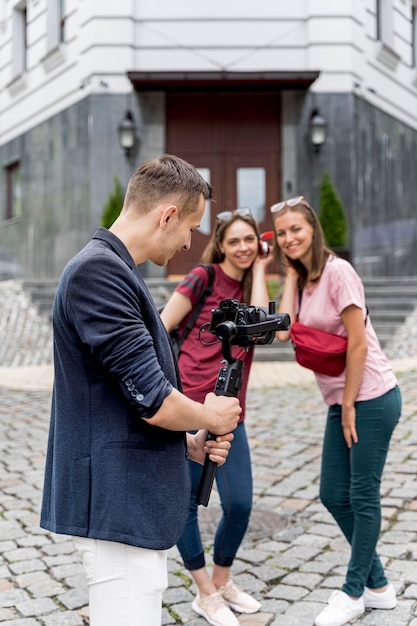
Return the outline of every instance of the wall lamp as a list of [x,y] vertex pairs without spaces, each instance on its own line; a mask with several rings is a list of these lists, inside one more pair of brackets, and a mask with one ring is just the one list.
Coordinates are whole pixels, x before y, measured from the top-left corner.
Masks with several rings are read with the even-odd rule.
[[320,114],[318,108],[314,108],[311,114],[309,122],[310,140],[315,152],[318,153],[324,144],[326,140],[327,134],[327,122]]
[[127,158],[130,159],[132,153],[135,146],[136,138],[136,125],[134,120],[133,113],[129,110],[127,110],[124,117],[119,124],[117,129],[119,141],[121,147],[124,151]]

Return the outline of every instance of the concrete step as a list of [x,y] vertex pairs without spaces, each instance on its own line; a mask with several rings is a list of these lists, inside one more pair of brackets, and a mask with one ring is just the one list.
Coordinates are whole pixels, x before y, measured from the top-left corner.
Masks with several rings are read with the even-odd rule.
[[403,297],[394,299],[374,297],[367,297],[366,302],[367,302],[368,310],[372,313],[379,314],[383,311],[388,307],[392,311],[398,311],[406,313],[411,312],[417,305],[417,299]]
[[[363,280],[365,289],[366,299],[374,328],[383,347],[417,305],[417,276],[412,277],[370,277]],[[23,286],[42,315],[50,320],[53,300],[58,280],[51,279],[23,280]],[[262,361],[294,361],[294,352],[291,342],[282,344],[274,340],[272,344],[264,346],[258,346],[255,352],[255,360]],[[157,305],[160,306],[166,302],[178,283],[164,278],[147,278],[146,282]]]
[[36,307],[39,313],[50,321],[52,316],[52,306],[58,282],[58,279],[23,279],[21,282],[23,288],[30,298],[32,302]]
[[294,350],[291,342],[289,341],[282,344],[275,339],[272,344],[261,346],[257,346],[255,349],[254,360],[263,362],[272,361],[295,361]]

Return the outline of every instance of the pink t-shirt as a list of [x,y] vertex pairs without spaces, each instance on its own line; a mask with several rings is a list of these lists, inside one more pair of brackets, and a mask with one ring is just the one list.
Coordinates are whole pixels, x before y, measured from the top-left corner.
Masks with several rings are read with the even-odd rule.
[[[362,309],[364,321],[366,317],[366,307],[363,283],[351,264],[344,260],[336,257],[329,257],[319,281],[311,287],[304,289],[299,316],[300,322],[318,329],[346,336],[348,335],[342,321],[341,312],[350,305],[354,305]],[[397,380],[381,348],[369,315],[365,326],[368,343],[368,350],[363,377],[356,400],[360,401],[373,399],[382,395],[396,386]],[[330,405],[342,403],[346,375],[344,371],[341,375],[334,377],[315,373],[317,382],[326,404]],[[298,310],[298,291],[296,297],[296,310]]]
[[[216,335],[209,332],[200,332],[201,326],[207,328],[212,316],[212,309],[218,307],[221,300],[228,298],[234,298],[241,302],[243,298],[243,290],[242,283],[226,275],[218,264],[212,264],[215,274],[211,293],[206,300],[194,326],[187,336],[181,348],[178,363],[184,392],[189,398],[203,403],[206,393],[214,391],[220,367],[223,365],[222,346]],[[190,299],[193,307],[195,307],[208,280],[208,274],[205,268],[201,266],[196,266],[175,289]],[[232,355],[242,360],[244,364],[241,389],[239,395],[239,399],[242,410],[239,421],[243,421],[245,416],[246,396],[249,374],[254,352],[252,346],[248,350],[236,345],[232,345]],[[180,325],[181,332],[188,318],[185,318]]]

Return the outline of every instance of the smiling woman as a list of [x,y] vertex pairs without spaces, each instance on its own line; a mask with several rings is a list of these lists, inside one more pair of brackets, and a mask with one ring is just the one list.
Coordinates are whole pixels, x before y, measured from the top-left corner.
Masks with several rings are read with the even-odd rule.
[[[319,349],[326,352],[303,363],[313,370],[324,401],[328,408],[323,447],[320,486],[320,499],[332,515],[351,546],[351,554],[345,580],[341,590],[333,591],[328,603],[315,620],[316,626],[341,626],[365,612],[365,608],[392,609],[397,603],[394,587],[389,584],[376,550],[381,521],[380,483],[391,436],[401,414],[401,397],[396,378],[381,348],[366,309],[364,288],[360,278],[349,262],[336,256],[325,244],[322,228],[317,216],[303,197],[275,204],[271,209],[276,237],[275,256],[286,279],[278,311],[289,313],[293,323],[305,334],[303,347],[292,330],[276,333],[280,342],[292,338],[298,351],[300,346],[312,353],[315,346],[312,339],[320,333]],[[337,343],[342,345],[343,356],[340,363],[328,365]]]
[[[256,612],[261,607],[257,600],[235,586],[230,577],[230,571],[237,551],[245,534],[252,506],[252,481],[250,455],[244,422],[246,393],[253,356],[253,347],[246,350],[232,345],[233,355],[244,363],[241,391],[239,398],[242,409],[239,425],[234,432],[233,444],[226,464],[217,470],[216,479],[222,505],[223,515],[218,524],[214,546],[214,565],[211,579],[205,566],[204,549],[198,525],[196,500],[201,474],[201,466],[191,462],[192,487],[188,523],[178,545],[186,568],[190,570],[198,589],[197,595],[192,604],[192,609],[211,623],[232,626],[240,624],[229,607],[246,614]],[[181,347],[178,363],[185,394],[192,399],[201,401],[214,389],[222,356],[221,342],[205,340],[202,346],[200,329],[211,320],[211,312],[224,298],[234,298],[245,303],[267,307],[269,299],[265,278],[265,271],[269,258],[260,258],[258,253],[260,237],[258,226],[249,209],[220,212],[216,217],[214,230],[200,261],[211,266],[214,272],[213,286]],[[208,281],[208,273],[204,266],[196,266],[179,285],[162,312],[161,317],[169,332],[179,324],[179,333],[185,328],[204,294]]]

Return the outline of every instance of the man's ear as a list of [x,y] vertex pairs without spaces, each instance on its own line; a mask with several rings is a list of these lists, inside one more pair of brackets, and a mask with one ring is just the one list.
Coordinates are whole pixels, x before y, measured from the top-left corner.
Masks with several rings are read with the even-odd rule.
[[172,218],[177,214],[178,214],[178,210],[176,206],[174,205],[170,205],[166,207],[165,207],[161,215],[160,221],[160,225],[161,227],[165,227]]

